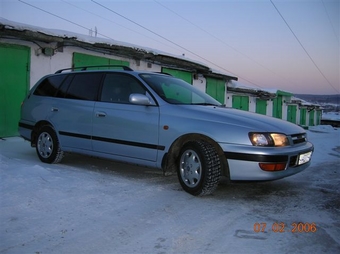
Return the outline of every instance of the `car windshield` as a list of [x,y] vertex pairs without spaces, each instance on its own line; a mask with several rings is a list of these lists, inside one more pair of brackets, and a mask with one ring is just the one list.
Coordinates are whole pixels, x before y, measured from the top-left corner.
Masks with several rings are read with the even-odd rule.
[[203,92],[184,81],[180,79],[170,76],[166,75],[154,74],[140,74],[140,76],[159,96],[167,102],[173,104],[199,105],[205,105],[222,106],[219,102],[207,94]]

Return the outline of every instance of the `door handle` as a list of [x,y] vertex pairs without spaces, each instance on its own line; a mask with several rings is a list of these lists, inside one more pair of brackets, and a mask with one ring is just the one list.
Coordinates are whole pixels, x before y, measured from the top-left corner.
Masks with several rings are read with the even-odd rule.
[[106,113],[102,112],[96,112],[95,116],[96,114],[96,117],[106,117]]
[[52,107],[51,110],[53,112],[58,112],[60,110],[58,108],[54,107]]

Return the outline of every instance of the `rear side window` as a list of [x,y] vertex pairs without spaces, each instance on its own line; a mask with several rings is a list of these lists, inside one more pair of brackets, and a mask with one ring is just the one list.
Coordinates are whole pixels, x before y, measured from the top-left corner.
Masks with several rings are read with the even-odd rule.
[[85,73],[81,74],[78,74],[74,75],[74,77],[69,87],[65,96],[65,98],[73,99],[86,100],[96,100],[98,96],[98,92],[102,76],[102,73]]
[[45,79],[40,83],[34,92],[34,95],[43,96],[47,96],[51,97],[55,96],[58,90],[66,75],[59,75],[55,76],[52,76]]

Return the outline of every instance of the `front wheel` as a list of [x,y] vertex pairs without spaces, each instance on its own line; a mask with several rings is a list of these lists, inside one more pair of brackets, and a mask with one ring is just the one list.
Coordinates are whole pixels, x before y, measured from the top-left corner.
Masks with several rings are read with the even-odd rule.
[[197,196],[201,196],[210,194],[214,192],[218,185],[221,173],[221,164],[216,149],[210,144],[202,140],[197,141],[191,141],[186,143],[181,150],[179,157],[178,168],[178,175],[179,181],[183,189],[187,192],[193,195]]
[[44,126],[38,131],[38,136],[36,140],[36,151],[39,158],[42,162],[47,163],[56,163],[60,162],[63,157],[63,152],[60,147],[58,138],[53,128],[49,126]]

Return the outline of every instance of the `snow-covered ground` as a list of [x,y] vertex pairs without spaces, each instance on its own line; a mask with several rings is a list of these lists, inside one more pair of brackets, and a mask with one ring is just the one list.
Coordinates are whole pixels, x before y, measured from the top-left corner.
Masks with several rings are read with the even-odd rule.
[[325,120],[329,120],[340,121],[340,113],[338,112],[326,112],[322,114],[322,119]]
[[[0,253],[190,253],[340,253],[340,162],[340,129],[335,129],[330,126],[317,126],[308,130],[309,139],[316,146],[311,167],[299,174],[278,181],[255,183],[235,183],[229,184],[223,179],[213,195],[205,197],[193,197],[182,190],[175,176],[164,177],[160,171],[77,155],[67,155],[60,164],[51,165],[41,163],[29,143],[19,138],[10,138],[0,141]],[[300,227],[293,232],[294,223]]]

